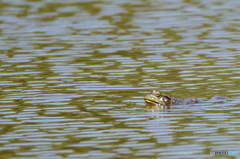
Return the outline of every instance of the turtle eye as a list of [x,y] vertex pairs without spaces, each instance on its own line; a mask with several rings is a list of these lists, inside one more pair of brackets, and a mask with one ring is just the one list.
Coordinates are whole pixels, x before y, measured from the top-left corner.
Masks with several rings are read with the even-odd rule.
[[156,92],[155,95],[157,97],[161,96],[160,95],[160,92]]

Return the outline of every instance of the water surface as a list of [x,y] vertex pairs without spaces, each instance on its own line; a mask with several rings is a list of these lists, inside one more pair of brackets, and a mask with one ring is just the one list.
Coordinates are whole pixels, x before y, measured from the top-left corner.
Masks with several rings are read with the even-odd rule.
[[[42,158],[168,158],[210,158],[210,150],[220,150],[239,151],[239,121],[240,111],[239,106],[240,86],[239,88],[240,70],[239,46],[240,37],[239,26],[240,2],[232,0],[228,1],[157,0],[107,1],[84,1],[14,0],[3,0],[0,6],[0,45],[1,49],[0,60],[0,84],[1,88],[0,99],[0,146],[1,158],[19,159]],[[154,89],[160,90],[165,94],[180,98],[196,97],[203,100],[207,100],[216,95],[226,96],[232,99],[228,102],[220,103],[206,102],[202,104],[179,106],[169,109],[146,109],[143,97]],[[227,159],[235,156],[223,156]]]

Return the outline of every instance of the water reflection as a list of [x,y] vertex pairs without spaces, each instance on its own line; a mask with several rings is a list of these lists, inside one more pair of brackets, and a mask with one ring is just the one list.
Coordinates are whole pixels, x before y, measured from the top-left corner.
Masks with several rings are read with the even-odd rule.
[[[127,2],[123,1],[64,1],[52,2],[41,0],[10,0],[1,2],[0,9],[0,45],[1,49],[0,60],[0,115],[1,126],[0,141],[1,158],[67,158],[140,158],[173,157],[208,158],[211,150],[237,150],[238,145],[239,105],[239,49],[238,25],[239,6],[236,1],[204,1],[198,2],[189,0],[181,1],[147,1],[149,0]],[[215,95],[226,96],[232,99],[225,103],[206,102],[195,105],[184,105],[170,108],[145,107],[143,97],[156,88],[174,97],[183,98],[195,97],[206,100]]]

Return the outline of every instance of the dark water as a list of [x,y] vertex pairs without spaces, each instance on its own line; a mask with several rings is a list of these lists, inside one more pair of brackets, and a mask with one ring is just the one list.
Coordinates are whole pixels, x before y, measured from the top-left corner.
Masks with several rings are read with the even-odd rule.
[[[240,125],[240,99],[240,66],[240,32],[239,27],[240,3],[234,0],[224,1],[165,0],[99,1],[80,1],[2,0],[0,4],[0,88],[0,150],[1,158],[17,159],[46,158],[195,158],[210,158],[210,150],[217,150],[240,151]],[[203,100],[209,99],[215,95],[228,96],[231,100],[224,103],[214,103],[206,102],[202,104],[179,106],[172,109],[146,109],[143,97],[154,89],[160,90],[165,94],[180,98],[196,97]],[[240,156],[225,156],[223,158],[236,158]]]

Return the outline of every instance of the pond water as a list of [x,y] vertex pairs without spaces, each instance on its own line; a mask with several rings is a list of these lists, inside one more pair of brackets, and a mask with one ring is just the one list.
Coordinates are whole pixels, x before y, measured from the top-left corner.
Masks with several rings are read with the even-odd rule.
[[[226,1],[220,0],[207,1],[181,0],[111,0],[80,0],[57,1],[49,0],[2,0],[0,7],[0,66],[0,92],[0,146],[1,158],[17,159],[46,158],[196,158],[210,158],[210,151],[239,151],[240,141],[240,83],[240,32],[239,28],[240,2],[233,0]],[[204,102],[200,104],[176,106],[171,109],[146,108],[143,97],[156,89],[173,97],[182,98],[196,97],[202,100],[207,100],[216,95],[227,96],[231,100],[221,103]],[[225,158],[234,158],[238,156],[225,156]]]

